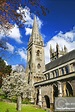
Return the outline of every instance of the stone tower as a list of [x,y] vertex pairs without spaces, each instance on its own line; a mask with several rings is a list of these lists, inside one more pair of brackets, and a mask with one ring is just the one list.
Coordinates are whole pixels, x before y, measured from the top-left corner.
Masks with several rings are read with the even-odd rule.
[[64,46],[64,47],[61,51],[58,44],[56,44],[56,50],[55,52],[51,45],[50,46],[50,60],[52,61],[66,54],[67,53],[67,49],[65,45]]
[[43,80],[43,72],[45,69],[45,64],[44,49],[44,43],[41,35],[40,34],[38,27],[38,24],[35,16],[34,21],[32,31],[31,37],[30,37],[28,45],[28,49],[26,50],[28,50],[27,54],[28,68],[27,66],[28,70],[28,74],[27,72],[28,76],[28,83],[31,87],[31,99],[32,101],[30,102],[35,102],[33,101],[34,93],[34,88],[33,84],[36,82]]

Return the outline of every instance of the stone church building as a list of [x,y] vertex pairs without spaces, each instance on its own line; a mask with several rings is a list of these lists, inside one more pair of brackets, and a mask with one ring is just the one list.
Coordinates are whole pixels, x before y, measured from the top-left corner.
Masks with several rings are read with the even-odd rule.
[[29,86],[29,97],[31,100],[31,102],[36,104],[40,106],[40,107],[44,107],[49,108],[54,104],[54,98],[56,97],[71,96],[75,96],[75,50],[68,52],[66,46],[61,50],[58,44],[56,44],[56,50],[55,52],[50,44],[50,60],[52,61],[45,65],[44,45],[44,42],[42,37],[39,31],[38,24],[35,16],[32,31],[32,33],[29,40],[27,51],[27,60],[28,62],[27,67],[25,72],[27,80],[27,82]]

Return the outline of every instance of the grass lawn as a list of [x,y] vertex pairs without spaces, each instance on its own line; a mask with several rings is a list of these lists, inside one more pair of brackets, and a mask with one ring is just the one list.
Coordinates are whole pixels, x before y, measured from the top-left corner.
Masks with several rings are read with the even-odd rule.
[[[0,112],[18,112],[16,110],[16,104],[15,103],[1,102],[0,103]],[[22,107],[22,111],[20,112],[46,112],[46,111],[35,107],[34,105],[27,105],[23,104]],[[9,110],[10,111],[8,111],[8,110]]]

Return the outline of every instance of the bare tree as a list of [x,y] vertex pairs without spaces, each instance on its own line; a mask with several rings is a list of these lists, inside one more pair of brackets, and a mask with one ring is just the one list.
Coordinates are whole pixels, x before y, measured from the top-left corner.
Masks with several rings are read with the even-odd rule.
[[[21,8],[19,9],[19,7],[22,7],[28,6],[31,10],[33,12],[34,11],[34,13],[39,14],[41,13],[45,16],[48,11],[48,10],[44,5],[43,6],[41,1],[43,0],[17,0],[19,1],[15,0],[0,0],[0,27],[1,31],[2,29],[6,32],[7,31],[13,27],[13,22],[17,23],[19,27],[22,27],[23,25],[23,23],[27,22],[24,20],[22,15],[24,14],[21,12]],[[16,12],[18,11],[16,10],[20,10],[20,13]],[[34,9],[35,7],[35,11],[33,10],[32,9]]]
[[[9,34],[10,28],[11,30],[14,26],[14,22],[15,23],[20,27],[18,28],[22,28],[23,27],[25,22],[26,22],[25,18],[26,18],[25,12],[22,11],[22,7],[23,8],[26,6],[30,8],[30,13],[35,13],[37,15],[41,15],[41,14],[45,16],[46,16],[47,12],[49,12],[48,8],[44,6],[43,2],[41,1],[43,0],[0,0],[0,35],[2,32],[2,36],[3,34],[7,36]],[[0,48],[4,48],[0,50],[2,50],[2,51],[6,49],[6,46],[3,46],[6,44],[1,44],[0,46]],[[0,43],[3,43],[2,42],[2,41],[0,38]],[[18,12],[17,10],[19,10],[19,14]]]

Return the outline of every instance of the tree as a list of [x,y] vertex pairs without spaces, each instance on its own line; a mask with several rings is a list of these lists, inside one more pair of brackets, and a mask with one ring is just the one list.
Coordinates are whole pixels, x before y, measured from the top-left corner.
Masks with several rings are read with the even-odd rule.
[[[14,26],[14,22],[15,23],[20,27],[18,28],[22,28],[23,27],[25,22],[26,22],[25,18],[26,16],[24,11],[21,10],[26,6],[29,7],[31,11],[29,12],[32,13],[32,12],[35,13],[37,15],[41,15],[41,14],[45,16],[46,16],[47,12],[49,12],[48,8],[45,7],[42,1],[43,0],[0,0],[0,34],[4,35],[3,34],[5,35],[3,36],[7,35],[5,36],[9,35],[10,28],[11,30]],[[0,52],[4,52],[7,48],[6,45],[6,41],[3,42],[0,38],[0,44],[1,42],[0,47],[1,48]],[[18,9],[19,11],[19,12],[17,11]]]
[[9,76],[12,70],[10,65],[6,65],[6,64],[2,58],[0,58],[0,88],[2,85],[2,77],[6,77],[7,73]]
[[28,88],[25,78],[25,75],[23,73],[19,73],[15,72],[15,73],[11,75],[6,77],[7,78],[3,78],[2,89],[4,93],[5,91],[5,93],[8,97],[15,96],[17,97],[17,108],[15,108],[19,111],[21,111],[21,101],[22,97],[26,97],[26,91]]
[[[46,15],[46,12],[48,12],[48,9],[43,5],[42,4],[42,0],[17,0],[19,1],[15,0],[0,0],[0,28],[1,32],[3,29],[4,31],[5,32],[12,28],[13,26],[14,21],[16,23],[17,23],[18,26],[21,27],[23,26],[23,23],[27,22],[23,19],[26,19],[22,17],[24,16],[25,18],[25,13],[20,11],[22,10],[21,9],[26,6],[28,6],[31,10],[33,12],[34,11],[34,13],[38,14],[43,13],[41,14]],[[35,11],[33,10],[32,9],[34,9],[35,7]],[[19,13],[16,11],[19,10]]]

